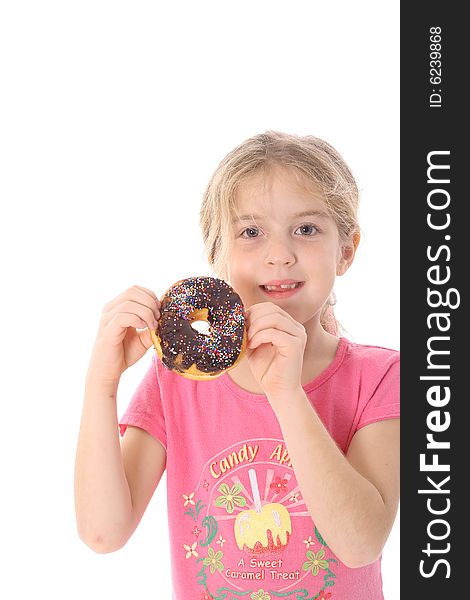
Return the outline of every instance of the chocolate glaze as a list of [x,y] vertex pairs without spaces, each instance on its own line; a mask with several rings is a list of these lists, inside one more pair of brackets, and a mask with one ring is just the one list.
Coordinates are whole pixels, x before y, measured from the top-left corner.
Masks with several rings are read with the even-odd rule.
[[[160,311],[161,315],[157,330],[163,355],[162,362],[167,368],[184,373],[193,363],[201,372],[214,375],[232,366],[239,356],[242,347],[245,325],[243,305],[239,296],[224,280],[210,277],[195,277],[185,279],[171,287],[162,299]],[[194,311],[205,308],[208,310],[207,320],[211,326],[208,336],[198,332],[191,327]]]

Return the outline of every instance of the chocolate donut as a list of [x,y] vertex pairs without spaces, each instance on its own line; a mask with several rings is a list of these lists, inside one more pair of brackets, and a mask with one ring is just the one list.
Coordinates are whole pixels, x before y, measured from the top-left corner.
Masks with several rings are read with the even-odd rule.
[[[165,293],[161,300],[160,317],[156,330],[151,330],[152,339],[158,355],[167,368],[190,379],[209,380],[234,367],[241,358],[245,350],[246,336],[244,307],[238,294],[223,280],[211,277],[191,277],[177,282]],[[207,333],[201,333],[191,326],[196,321],[207,321],[209,329]]]

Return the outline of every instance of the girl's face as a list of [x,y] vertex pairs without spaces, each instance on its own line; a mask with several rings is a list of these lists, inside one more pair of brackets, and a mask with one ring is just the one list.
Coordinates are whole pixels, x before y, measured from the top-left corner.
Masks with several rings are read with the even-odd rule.
[[278,305],[303,325],[312,319],[319,320],[321,310],[330,295],[336,276],[344,273],[352,261],[354,253],[351,245],[343,246],[340,242],[338,230],[335,221],[328,213],[320,194],[310,192],[300,185],[292,172],[284,168],[277,167],[267,175],[256,174],[243,182],[237,191],[236,202],[237,212],[233,224],[235,238],[230,253],[227,272],[228,281],[241,297],[246,308],[257,303],[270,301]]

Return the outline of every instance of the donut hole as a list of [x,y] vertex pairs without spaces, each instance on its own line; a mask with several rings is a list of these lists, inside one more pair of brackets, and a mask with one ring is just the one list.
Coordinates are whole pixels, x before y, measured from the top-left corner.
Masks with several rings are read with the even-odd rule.
[[191,322],[191,327],[196,331],[201,334],[206,335],[210,335],[211,327],[208,321],[202,321],[199,320]]
[[196,331],[201,334],[206,335],[210,335],[211,331],[211,325],[208,320],[208,308],[200,309],[195,311],[191,314],[189,319],[191,327]]

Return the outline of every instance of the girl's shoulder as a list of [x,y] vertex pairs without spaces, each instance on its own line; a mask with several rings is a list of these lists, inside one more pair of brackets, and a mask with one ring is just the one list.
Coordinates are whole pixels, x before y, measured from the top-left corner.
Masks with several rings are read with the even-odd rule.
[[345,360],[361,363],[364,366],[369,365],[372,367],[379,368],[380,370],[389,368],[395,364],[399,365],[400,359],[400,353],[398,350],[378,345],[357,343],[346,338],[343,338],[345,346]]

